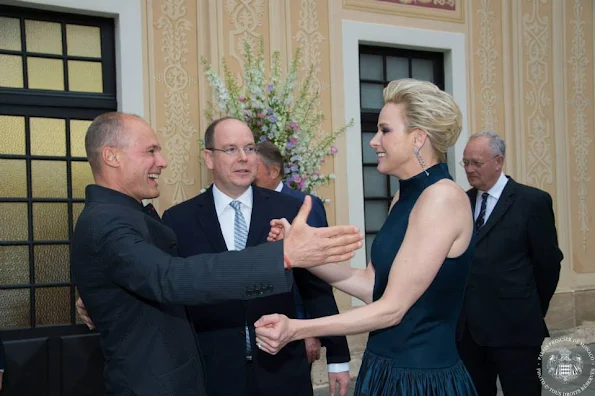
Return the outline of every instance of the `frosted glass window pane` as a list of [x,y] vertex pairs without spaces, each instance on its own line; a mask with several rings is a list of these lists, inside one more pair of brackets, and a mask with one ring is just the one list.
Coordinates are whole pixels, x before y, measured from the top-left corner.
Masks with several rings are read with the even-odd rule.
[[29,283],[29,250],[28,246],[0,246],[0,284],[18,284]]
[[433,69],[433,62],[429,60],[421,59],[412,59],[412,77],[419,80],[434,82]]
[[382,56],[376,55],[369,55],[365,54],[360,56],[360,79],[371,80],[376,80],[383,81],[383,63]]
[[365,201],[365,228],[367,232],[375,232],[379,230],[382,226],[387,216],[388,206],[386,201]]
[[19,88],[24,88],[23,75],[22,60],[21,56],[11,55],[0,55],[0,87]]
[[410,77],[409,76],[409,63],[408,58],[392,57],[387,57],[387,79],[391,81]]
[[73,203],[73,227],[76,226],[76,223],[81,213],[84,208],[84,203]]
[[101,58],[101,53],[100,30],[98,27],[66,24],[67,44],[67,54],[70,56],[80,56]]
[[384,86],[381,84],[361,83],[361,108],[378,110],[382,108],[384,104],[383,99],[383,92]]
[[17,18],[0,17],[0,49],[6,50],[21,51],[21,39],[20,24],[20,20]]
[[40,288],[36,289],[35,294],[36,295],[35,304],[36,324],[39,325],[64,324],[70,323],[70,287],[53,287],[51,288]]
[[0,154],[8,154],[25,155],[25,118],[21,116],[8,116],[0,115],[0,135],[3,137],[0,140]]
[[67,207],[67,203],[33,203],[33,224],[34,240],[68,240],[68,232],[67,219],[68,221]]
[[57,156],[66,156],[66,143],[65,120],[61,119],[31,117],[30,120],[31,144],[31,155]]
[[63,282],[70,282],[69,257],[69,245],[36,245],[34,246],[35,280],[36,283]]
[[25,160],[16,160],[0,159],[0,173],[2,176],[2,181],[0,184],[0,197],[5,198],[27,198],[27,185],[26,162]]
[[69,89],[70,91],[93,92],[99,93],[103,92],[102,67],[101,62],[72,61],[68,61]]
[[28,212],[26,203],[0,203],[0,224],[2,225],[0,228],[0,241],[21,241],[28,240]]
[[82,120],[70,120],[70,144],[71,156],[76,157],[86,157],[85,142],[85,137],[87,130],[90,125],[92,121]]
[[369,263],[371,259],[371,250],[373,242],[375,238],[376,234],[368,234],[365,236],[366,246],[366,263]]
[[94,183],[90,166],[88,162],[71,162],[72,188],[72,194],[73,198],[85,198],[85,189],[87,185]]
[[400,184],[399,183],[399,179],[393,176],[390,176],[390,189],[391,197],[395,195],[395,194],[399,189]]
[[67,183],[66,162],[62,161],[45,161],[35,160],[31,162],[32,180],[32,196],[35,198],[67,198]]
[[387,193],[386,176],[378,172],[375,167],[364,167],[363,169],[364,197],[384,197]]
[[63,61],[56,59],[49,59],[32,57],[28,57],[27,66],[28,70],[29,86],[30,89],[64,90],[64,80]]
[[0,301],[3,301],[0,305],[0,328],[5,329],[30,327],[30,289],[5,289],[0,291]]
[[377,156],[375,150],[370,146],[370,142],[373,138],[377,132],[362,132],[362,146],[363,162],[368,163],[377,163]]
[[28,52],[34,52],[61,55],[62,53],[62,32],[60,23],[49,22],[30,20],[26,20],[25,23],[26,43]]

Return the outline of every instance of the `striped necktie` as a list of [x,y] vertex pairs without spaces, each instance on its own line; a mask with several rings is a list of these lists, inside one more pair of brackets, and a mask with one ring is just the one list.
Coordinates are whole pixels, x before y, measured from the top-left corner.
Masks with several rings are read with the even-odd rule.
[[482,200],[479,214],[476,220],[476,230],[478,231],[485,223],[485,218],[487,202],[487,199],[489,195],[486,191],[482,195]]

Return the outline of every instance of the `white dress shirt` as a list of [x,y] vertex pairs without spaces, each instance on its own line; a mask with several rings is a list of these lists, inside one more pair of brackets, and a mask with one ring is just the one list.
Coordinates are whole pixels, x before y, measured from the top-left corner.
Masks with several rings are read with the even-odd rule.
[[[500,177],[491,189],[487,191],[488,195],[487,199],[485,216],[484,220],[484,224],[487,223],[488,219],[497,203],[509,179],[502,173],[501,173]],[[474,219],[477,220],[480,212],[482,200],[482,195],[485,191],[478,190],[475,207]]]
[[232,199],[220,190],[213,183],[213,195],[215,207],[221,230],[223,236],[228,250],[238,250],[235,248],[234,233],[235,209],[229,204],[235,200],[241,202],[241,210],[245,220],[248,231],[250,229],[250,225],[253,202],[253,195],[251,186],[239,197],[236,199]]

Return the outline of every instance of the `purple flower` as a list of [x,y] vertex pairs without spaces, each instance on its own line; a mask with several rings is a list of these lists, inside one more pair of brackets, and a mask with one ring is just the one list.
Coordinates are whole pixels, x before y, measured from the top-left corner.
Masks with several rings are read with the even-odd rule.
[[268,120],[271,122],[277,122],[277,118],[273,115],[270,115],[272,116],[269,116]]
[[269,93],[273,91],[274,89],[274,85],[270,84],[268,86],[268,91]]
[[330,153],[332,154],[336,154],[338,151],[337,147],[333,145],[330,148]]
[[262,135],[259,140],[259,142],[263,142],[267,140],[267,139],[266,135]]
[[292,149],[295,145],[292,143],[290,142],[292,141],[288,141],[286,144],[286,148],[288,149]]
[[239,97],[238,100],[239,102],[243,102],[247,99],[244,97]]
[[298,129],[298,125],[297,122],[293,121],[291,121],[289,126],[290,126],[291,129],[296,130]]
[[260,127],[263,125],[262,121],[257,121],[256,124],[259,128]]
[[266,116],[264,113],[260,113],[256,116],[258,116],[258,118],[264,119]]
[[293,172],[298,171],[298,166],[295,164],[293,164],[290,166],[290,170]]

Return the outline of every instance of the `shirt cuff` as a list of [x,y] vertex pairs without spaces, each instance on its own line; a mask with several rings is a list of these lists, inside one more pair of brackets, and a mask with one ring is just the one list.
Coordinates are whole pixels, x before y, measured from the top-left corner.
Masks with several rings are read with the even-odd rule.
[[343,363],[336,363],[328,364],[328,372],[331,373],[349,372],[349,364],[350,363],[347,362]]

